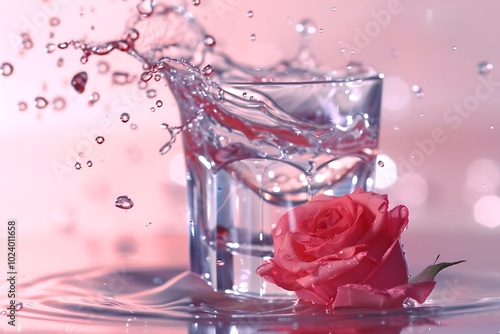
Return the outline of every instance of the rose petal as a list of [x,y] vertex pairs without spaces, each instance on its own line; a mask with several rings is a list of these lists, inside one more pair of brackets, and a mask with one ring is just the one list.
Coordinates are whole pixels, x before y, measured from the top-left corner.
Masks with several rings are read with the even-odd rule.
[[402,285],[386,290],[375,289],[368,285],[351,284],[342,286],[338,288],[338,292],[332,308],[339,308],[343,307],[356,308],[374,308],[381,309],[401,307],[403,302],[408,298],[411,298],[422,304],[432,291],[435,285],[435,281],[422,282]]

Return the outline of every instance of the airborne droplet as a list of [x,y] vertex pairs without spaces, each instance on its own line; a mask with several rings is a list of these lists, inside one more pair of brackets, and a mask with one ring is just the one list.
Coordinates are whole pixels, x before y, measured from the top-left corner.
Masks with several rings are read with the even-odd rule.
[[27,110],[27,103],[23,101],[19,102],[18,105],[19,111],[23,111]]
[[315,34],[317,30],[316,26],[313,21],[306,19],[302,21],[295,26],[296,31],[300,33],[305,36],[306,35],[311,35]]
[[45,98],[41,97],[36,97],[34,101],[34,104],[36,108],[41,109],[45,108],[48,104],[48,102]]
[[163,101],[161,100],[157,100],[156,103],[156,107],[160,108],[161,107],[163,106]]
[[13,72],[13,68],[12,64],[8,63],[3,63],[0,67],[0,73],[4,76],[10,76]]
[[128,113],[125,113],[121,114],[120,118],[123,123],[127,123],[130,119],[130,115]]
[[217,259],[216,264],[218,267],[221,267],[225,265],[225,264],[224,260],[220,259]]
[[157,93],[156,90],[152,89],[151,89],[147,91],[146,94],[148,98],[152,98],[156,97]]
[[141,2],[136,7],[138,11],[141,16],[146,17],[150,16],[153,13],[155,5],[155,1],[153,0],[141,0]]
[[424,93],[423,92],[423,91],[420,86],[416,85],[413,85],[412,87],[412,91],[414,92],[418,99],[419,98],[423,98]]
[[53,99],[52,103],[54,110],[55,110],[59,111],[64,109],[66,106],[66,102],[64,98],[62,97],[57,97]]
[[71,84],[74,89],[79,93],[83,93],[85,89],[85,86],[87,82],[88,78],[88,76],[86,72],[78,72],[72,79]]
[[128,84],[130,81],[130,77],[128,73],[124,72],[114,72],[112,75],[112,82],[113,84],[122,85]]
[[250,40],[253,41],[257,40],[256,39],[256,35],[255,34],[251,34],[250,36]]
[[210,75],[214,72],[214,68],[213,66],[209,64],[210,65],[205,66],[202,70],[202,72],[205,76],[209,76]]
[[47,44],[45,49],[47,53],[51,53],[55,51],[56,47],[56,45],[52,43],[48,43],[50,44]]
[[99,93],[95,92],[93,92],[91,96],[90,95],[88,105],[91,106],[97,102],[98,100],[99,102],[100,97]]
[[95,141],[99,144],[100,144],[104,143],[105,139],[105,138],[101,136],[97,136],[95,139]]
[[247,17],[252,18],[254,15],[253,11],[251,10],[250,9],[247,13]]
[[52,26],[56,26],[60,24],[60,19],[57,17],[52,17],[50,20],[50,25]]
[[82,166],[80,162],[76,162],[74,166],[76,168],[74,169],[80,170]]
[[379,167],[384,167],[385,165],[385,163],[381,160],[379,160],[377,164],[378,164]]
[[116,198],[115,202],[115,206],[122,209],[131,209],[134,205],[133,201],[127,196],[123,195]]
[[216,41],[214,37],[210,35],[206,35],[203,41],[206,46],[210,46],[211,47],[215,46],[216,42]]
[[486,74],[490,73],[493,68],[493,64],[490,63],[485,61],[481,61],[483,62],[478,63],[477,68],[477,72],[482,75],[486,75]]
[[201,1],[199,0],[193,0],[192,3],[195,7],[196,6],[200,5]]

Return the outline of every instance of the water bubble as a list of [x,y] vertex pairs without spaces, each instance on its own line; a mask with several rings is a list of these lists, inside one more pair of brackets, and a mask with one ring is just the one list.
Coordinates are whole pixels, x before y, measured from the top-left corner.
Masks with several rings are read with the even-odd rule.
[[2,65],[0,67],[0,73],[4,76],[10,76],[13,72],[13,65],[9,63],[2,63]]
[[304,35],[312,35],[316,33],[316,26],[312,20],[306,19],[302,21],[295,26],[296,31]]
[[200,5],[201,1],[199,0],[193,0],[192,3],[195,7],[196,6]]
[[49,20],[51,21],[49,22],[51,26],[56,26],[60,24],[60,19],[57,17],[53,17]]
[[64,59],[63,58],[59,58],[57,62],[57,65],[58,67],[62,67],[64,63]]
[[255,34],[251,34],[250,36],[250,40],[253,41],[257,40],[256,39],[256,35]]
[[105,61],[99,61],[96,66],[97,70],[98,73],[103,74],[107,73],[109,70],[109,64]]
[[18,107],[19,111],[23,111],[27,110],[27,106],[28,107],[26,102],[22,101],[18,103]]
[[152,98],[156,97],[157,93],[156,90],[152,89],[151,89],[147,91],[146,94],[148,98]]
[[87,167],[92,167],[93,166],[93,162],[90,160],[89,159],[86,163]]
[[93,92],[89,98],[89,100],[88,105],[91,106],[97,102],[100,98],[100,94],[96,92]]
[[130,127],[132,130],[136,130],[137,128],[137,124],[133,123],[130,125]]
[[115,84],[120,85],[124,85],[129,83],[131,79],[129,73],[123,72],[114,72],[112,75],[112,83]]
[[206,46],[208,46],[212,47],[216,45],[216,41],[214,37],[210,35],[207,35],[205,36],[203,41]]
[[202,73],[206,76],[207,76],[211,75],[214,71],[214,67],[213,66],[209,64],[210,65],[207,65],[202,69]]
[[53,99],[52,103],[54,110],[55,110],[59,111],[64,109],[66,106],[66,100],[62,97],[57,97]]
[[254,15],[253,11],[251,10],[250,9],[247,13],[247,17],[252,18]]
[[156,106],[159,108],[163,106],[163,101],[161,100],[157,100],[156,102]]
[[142,17],[147,17],[151,15],[153,13],[155,5],[155,1],[153,0],[141,0],[141,1],[136,7],[140,15],[144,16]]
[[36,108],[41,109],[45,108],[48,104],[48,101],[43,97],[36,97],[34,101],[34,104]]
[[15,303],[15,309],[16,311],[20,311],[23,307],[23,303],[22,302],[19,302]]
[[47,44],[45,50],[47,53],[51,53],[55,51],[56,47],[56,45],[52,43],[48,43],[50,44]]
[[379,160],[377,164],[378,164],[379,167],[384,167],[385,165],[385,163],[381,160]]
[[493,64],[490,63],[485,61],[481,61],[483,62],[478,63],[477,68],[477,72],[482,75],[486,75],[486,74],[490,73],[493,68]]
[[103,136],[97,136],[95,139],[96,143],[100,144],[104,143],[105,139]]
[[133,201],[127,196],[123,195],[116,198],[115,202],[115,206],[119,208],[127,210],[127,209],[131,209],[134,205]]
[[130,115],[127,113],[122,113],[120,117],[120,118],[123,123],[127,123],[130,119]]
[[224,260],[220,259],[217,259],[216,261],[216,265],[219,267],[221,267],[225,265],[225,264]]
[[79,72],[72,78],[71,83],[72,87],[80,94],[84,92],[86,83],[87,83],[88,77],[87,73],[85,72]]
[[76,162],[74,166],[76,168],[74,169],[80,170],[82,166],[80,162]]
[[423,98],[424,94],[423,91],[420,86],[417,85],[413,85],[412,87],[412,91],[414,92],[418,99],[419,98]]
[[21,34],[22,41],[22,45],[24,49],[31,49],[33,47],[33,43],[29,34],[25,33]]
[[60,49],[65,49],[70,45],[66,42],[61,42],[63,43],[59,43],[58,46]]

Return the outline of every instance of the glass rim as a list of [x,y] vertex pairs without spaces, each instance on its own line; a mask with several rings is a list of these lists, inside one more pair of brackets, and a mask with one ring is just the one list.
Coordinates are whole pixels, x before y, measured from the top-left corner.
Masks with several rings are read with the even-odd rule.
[[264,86],[287,86],[310,85],[315,85],[336,84],[356,82],[371,81],[382,81],[385,77],[383,73],[376,74],[364,77],[361,76],[357,77],[351,77],[326,80],[295,81],[274,81],[258,82],[228,81],[214,81],[215,84],[219,86],[249,87]]

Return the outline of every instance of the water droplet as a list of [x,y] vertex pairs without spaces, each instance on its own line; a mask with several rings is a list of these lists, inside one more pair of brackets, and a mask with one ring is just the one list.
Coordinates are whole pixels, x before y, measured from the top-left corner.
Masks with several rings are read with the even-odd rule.
[[381,160],[378,161],[378,166],[380,167],[384,167],[385,165],[385,163]]
[[60,49],[65,49],[70,45],[66,42],[61,42],[63,43],[59,43],[58,46]]
[[99,93],[95,92],[93,92],[91,96],[90,95],[88,105],[91,106],[97,102],[98,100],[99,102],[100,97]]
[[495,129],[494,128],[494,126],[492,125],[488,128],[491,130]]
[[57,62],[57,65],[58,67],[62,67],[64,63],[64,59],[63,58],[59,58]]
[[155,112],[156,109],[153,107],[151,107],[150,110],[151,112]]
[[103,136],[97,136],[95,139],[95,141],[99,144],[100,144],[104,143],[105,139]]
[[251,10],[250,9],[247,13],[247,17],[252,18],[254,15],[253,11]]
[[52,17],[50,20],[50,25],[52,26],[56,26],[60,24],[60,19],[57,17]]
[[137,128],[137,124],[133,123],[130,125],[130,126],[132,130],[136,130]]
[[216,41],[214,37],[210,35],[207,35],[205,36],[203,41],[206,46],[208,46],[212,47],[216,45]]
[[20,311],[23,307],[23,303],[22,302],[19,302],[15,303],[15,309],[16,311]]
[[45,108],[48,104],[48,101],[43,97],[36,97],[34,101],[34,104],[36,108],[41,109]]
[[53,99],[52,103],[54,110],[55,110],[59,111],[64,109],[66,106],[66,100],[62,97],[57,97]]
[[312,20],[306,19],[302,21],[295,26],[296,31],[300,33],[305,36],[308,35],[312,35],[316,33],[316,26]]
[[255,34],[251,34],[250,36],[250,40],[253,41],[257,40],[256,39],[256,35]]
[[23,111],[27,110],[27,106],[28,107],[26,102],[22,101],[18,103],[18,107],[19,111]]
[[157,93],[156,90],[152,89],[150,91],[149,89],[146,93],[146,94],[148,98],[152,98],[156,97]]
[[163,101],[161,100],[157,100],[156,102],[156,106],[159,108],[163,106]]
[[413,85],[412,87],[412,91],[414,92],[418,99],[419,98],[423,98],[424,93],[423,92],[423,91],[420,86],[416,85]]
[[93,166],[93,162],[90,160],[89,159],[86,163],[87,167],[92,167]]
[[221,267],[225,265],[225,264],[224,260],[220,259],[217,259],[216,264],[218,267]]
[[336,7],[332,7],[332,11],[336,11],[338,9]]
[[453,45],[452,50],[458,50],[458,46],[454,46]]
[[124,85],[129,83],[131,79],[129,73],[123,72],[114,72],[112,75],[112,83],[115,84],[120,85]]
[[80,170],[82,166],[80,162],[76,162],[74,166],[76,168],[74,169]]
[[22,41],[22,45],[24,49],[31,49],[33,47],[33,43],[29,34],[25,33],[21,34]]
[[160,126],[161,129],[164,130],[168,129],[168,124],[166,123],[162,123]]
[[147,88],[148,87],[148,83],[144,81],[140,80],[137,85],[138,85],[138,89],[143,90]]
[[84,92],[86,83],[87,83],[88,76],[86,72],[79,72],[72,78],[71,83],[72,87],[80,94]]
[[88,61],[88,57],[84,55],[84,57],[83,55],[80,59],[81,64],[86,64]]
[[279,237],[283,232],[282,228],[278,227],[274,229],[273,233],[275,237]]
[[148,72],[143,72],[140,77],[141,80],[145,82],[148,82],[153,76],[153,74],[151,72],[147,71]]
[[125,113],[121,114],[120,118],[123,123],[127,123],[130,119],[130,115],[128,113]]
[[115,206],[122,209],[131,209],[134,205],[133,201],[127,196],[123,195],[125,196],[120,196],[116,198],[115,202]]
[[107,73],[109,70],[109,64],[105,61],[99,61],[96,66],[97,70],[98,73],[103,74]]
[[55,51],[56,47],[56,45],[52,43],[48,43],[50,44],[47,44],[45,50],[47,53],[51,53]]
[[141,1],[136,7],[140,15],[144,16],[142,17],[147,17],[151,15],[153,13],[155,5],[155,1],[153,0],[141,0]]
[[0,313],[2,315],[6,315],[7,313],[7,311],[6,310],[2,310]]
[[482,75],[486,75],[486,74],[490,73],[493,68],[493,64],[490,63],[485,61],[481,61],[483,62],[478,63],[477,68],[477,72]]
[[84,157],[84,152],[80,152],[77,154],[81,157]]
[[13,72],[13,65],[9,63],[3,63],[0,67],[0,71],[3,76],[10,76]]
[[213,66],[209,64],[210,65],[205,66],[202,70],[202,72],[205,76],[209,76],[210,75],[214,72],[214,68]]
[[161,74],[155,74],[154,76],[154,80],[158,82],[161,80],[162,76]]
[[323,33],[324,31],[323,27],[322,29],[321,27],[319,30],[319,33]]
[[199,0],[193,0],[192,3],[195,7],[196,6],[200,5],[201,1]]

